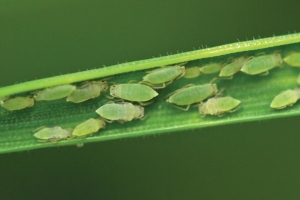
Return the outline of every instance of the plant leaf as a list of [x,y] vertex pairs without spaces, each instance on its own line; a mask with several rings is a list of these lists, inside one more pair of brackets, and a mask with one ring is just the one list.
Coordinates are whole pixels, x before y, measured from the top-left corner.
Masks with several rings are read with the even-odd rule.
[[[165,96],[171,92],[188,84],[206,84],[218,75],[205,75],[192,79],[180,79],[175,81],[166,88],[158,91],[159,95],[151,105],[145,107],[145,112],[148,117],[144,121],[136,120],[122,124],[115,122],[111,124],[107,124],[107,128],[99,131],[91,137],[60,141],[54,144],[50,143],[40,143],[33,136],[35,129],[42,126],[60,126],[64,128],[73,128],[78,124],[92,117],[97,117],[95,110],[107,102],[106,93],[95,99],[78,104],[70,103],[63,100],[37,102],[33,107],[18,111],[9,112],[1,108],[0,113],[0,153],[66,145],[131,137],[198,128],[233,123],[275,118],[300,114],[300,106],[296,105],[282,110],[271,110],[270,105],[273,98],[282,91],[297,87],[296,79],[300,69],[282,64],[283,68],[274,68],[268,76],[252,76],[240,73],[234,76],[233,80],[217,80],[218,89],[224,89],[223,95],[229,95],[241,101],[241,107],[237,112],[226,114],[222,117],[214,116],[207,116],[202,118],[195,107],[186,112],[177,109],[167,102]],[[224,62],[230,57],[238,57],[246,54],[250,56],[259,53],[273,53],[278,50],[284,55],[300,49],[300,33],[282,36],[237,43],[152,59],[122,64],[114,66],[37,80],[0,88],[0,96],[12,95],[21,93],[26,96],[29,91],[62,84],[71,83],[105,77],[110,77],[109,82],[124,83],[134,80],[140,80],[146,73],[140,70],[189,61],[188,66],[210,62]]]

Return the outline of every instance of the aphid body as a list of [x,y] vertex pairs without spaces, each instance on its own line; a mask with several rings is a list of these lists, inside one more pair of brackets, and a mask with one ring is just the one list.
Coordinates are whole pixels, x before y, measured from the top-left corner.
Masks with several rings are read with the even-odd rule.
[[283,58],[284,62],[286,62],[288,65],[296,67],[300,67],[300,54],[299,52],[297,53],[292,53],[284,58],[284,60]]
[[72,136],[80,137],[84,137],[85,136],[90,135],[96,132],[100,129],[105,127],[106,124],[104,120],[102,119],[97,119],[91,118],[76,126],[74,130],[73,131]]
[[235,108],[242,102],[238,100],[228,96],[229,97],[211,98],[209,99],[205,102],[199,105],[199,110],[200,114],[207,115],[205,114],[214,115],[219,115],[228,112],[232,111]]
[[29,97],[15,97],[2,101],[1,102],[1,107],[5,108],[6,109],[11,111],[24,109],[25,108],[30,107],[34,105],[34,99]]
[[111,96],[127,100],[132,101],[141,102],[145,102],[150,100],[156,96],[158,95],[158,93],[150,87],[146,85],[138,84],[118,84],[110,87],[110,94]]
[[49,127],[40,129],[39,131],[34,134],[34,136],[44,142],[56,142],[60,140],[69,138],[71,135],[71,130],[66,129],[62,129],[62,128],[58,126],[53,126],[55,127]]
[[118,121],[122,122],[126,121],[130,121],[134,119],[143,118],[144,114],[144,108],[140,106],[137,106],[127,102],[116,103],[112,102],[108,102],[108,103],[102,106],[95,111],[102,117],[108,120],[113,121],[117,120]]
[[219,63],[210,63],[201,67],[200,68],[200,72],[204,74],[211,74],[216,73],[220,71],[222,69],[223,65]]
[[66,97],[71,94],[71,93],[75,91],[76,87],[77,86],[71,85],[60,85],[58,86],[53,87],[42,89],[44,90],[39,91],[34,95],[34,99],[37,101],[41,101],[45,100],[48,101],[60,99]]
[[88,82],[84,84],[71,93],[67,98],[66,101],[76,103],[80,103],[85,101],[91,99],[95,98],[99,96],[101,92],[106,90],[108,86],[107,81],[91,81],[93,82]]
[[150,73],[143,77],[143,81],[154,85],[159,84],[165,84],[162,86],[166,86],[164,85],[169,82],[170,83],[177,78],[178,78],[185,74],[185,67],[183,66],[167,66],[169,67],[164,67],[151,71]]
[[194,103],[200,102],[209,97],[217,93],[217,85],[215,84],[205,84],[203,85],[199,85],[191,86],[177,90],[174,94],[171,95],[167,101],[167,102],[172,103],[179,105],[190,105]]
[[247,74],[252,75],[260,74],[266,72],[267,72],[271,69],[282,64],[282,59],[280,54],[276,53],[275,54],[265,55],[252,58],[249,58],[247,62],[246,60],[241,70],[241,71]]
[[185,78],[195,78],[201,75],[200,68],[198,67],[190,67],[185,69],[185,74],[182,76]]
[[298,88],[297,88],[293,90],[287,90],[281,93],[274,98],[270,106],[272,108],[277,109],[281,109],[287,107],[285,106],[290,106],[297,102],[297,101],[300,97],[300,89]]
[[243,65],[243,63],[246,59],[245,57],[241,57],[241,58],[234,59],[233,62],[232,62],[228,64],[222,68],[219,74],[220,77],[228,77],[232,76],[238,72],[239,72]]

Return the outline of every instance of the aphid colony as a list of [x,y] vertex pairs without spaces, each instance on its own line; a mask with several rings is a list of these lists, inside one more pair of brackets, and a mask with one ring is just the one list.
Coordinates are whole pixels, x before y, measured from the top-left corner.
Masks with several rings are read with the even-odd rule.
[[[195,78],[203,74],[211,74],[219,72],[219,79],[225,77],[230,78],[239,71],[250,75],[267,74],[269,70],[281,65],[283,61],[291,66],[300,67],[300,53],[291,53],[282,59],[281,54],[275,52],[274,54],[264,55],[253,57],[241,57],[233,59],[226,63],[211,63],[201,66],[194,66],[187,68],[180,65],[162,67],[149,72],[142,79],[139,83],[132,83],[114,84],[110,86],[110,95],[112,99],[117,97],[118,101],[110,101],[99,107],[95,112],[101,117],[95,118],[91,118],[76,126],[74,130],[68,129],[63,129],[57,126],[42,128],[33,135],[41,141],[54,142],[63,139],[88,136],[105,127],[107,122],[117,121],[121,123],[131,121],[134,119],[144,119],[144,106],[149,105],[158,94],[155,90],[164,88],[175,80],[182,77],[187,78]],[[199,85],[189,84],[169,94],[166,102],[173,104],[173,106],[182,110],[187,111],[191,105],[197,105],[201,115],[222,115],[225,113],[236,111],[241,101],[228,96],[222,97],[218,94],[218,87],[213,82],[216,78],[210,83]],[[95,81],[85,82],[78,86],[70,84],[56,86],[33,92],[28,97],[0,97],[0,103],[2,107],[10,111],[20,110],[29,107],[33,106],[35,102],[42,101],[48,101],[66,98],[67,102],[80,103],[97,97],[108,89],[108,82],[103,80]],[[279,109],[295,103],[300,97],[300,88],[283,92],[274,98],[271,104],[271,108]],[[300,84],[300,75],[298,79]]]

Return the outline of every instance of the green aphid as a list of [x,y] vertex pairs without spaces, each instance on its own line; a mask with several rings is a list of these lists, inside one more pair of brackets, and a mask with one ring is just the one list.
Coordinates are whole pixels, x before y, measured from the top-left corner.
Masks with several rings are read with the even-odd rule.
[[88,82],[84,84],[78,88],[67,97],[66,101],[75,103],[79,103],[98,97],[102,91],[104,91],[108,88],[108,84],[107,81],[91,81],[93,82]]
[[233,61],[222,68],[219,74],[220,77],[230,77],[237,73],[238,72],[239,72],[242,67],[244,62],[246,59],[245,57],[242,57],[238,58],[233,60]]
[[58,126],[53,126],[55,127],[49,127],[40,129],[39,131],[34,134],[35,137],[42,140],[40,140],[39,141],[41,142],[56,142],[60,140],[69,138],[71,135],[71,130],[69,129],[62,129],[62,128]]
[[73,92],[75,91],[76,87],[77,86],[71,85],[60,85],[58,86],[47,88],[44,89],[35,93],[34,98],[37,101],[44,101],[42,100],[48,101],[55,100],[67,97],[68,96]]
[[184,109],[181,110],[188,110],[191,104],[200,102],[217,93],[218,89],[216,84],[205,84],[203,85],[193,85],[191,86],[189,85],[185,87],[178,90],[174,91],[167,101],[167,102],[175,104],[182,106],[186,105],[188,106]]
[[102,106],[95,111],[102,117],[106,119],[107,119],[108,122],[116,121],[123,122],[130,121],[134,119],[142,119],[144,116],[144,108],[140,106],[134,105],[132,103],[124,102],[117,103],[113,102],[108,102],[108,103]]
[[158,95],[158,93],[150,87],[146,85],[140,84],[118,84],[110,87],[110,95],[114,97],[120,98],[126,100],[138,102],[146,102],[150,100]]
[[143,77],[143,81],[141,82],[144,82],[148,84],[154,88],[165,88],[165,86],[171,83],[175,80],[181,77],[185,74],[185,67],[183,66],[167,66],[169,67],[164,67],[151,71],[145,76]]
[[293,90],[287,90],[281,93],[274,98],[270,106],[272,108],[277,109],[281,109],[287,107],[285,106],[290,106],[297,102],[300,97],[300,89],[298,88],[297,88]]
[[241,71],[247,74],[252,75],[260,74],[264,73],[268,74],[268,71],[272,69],[277,66],[280,66],[282,63],[282,59],[280,54],[279,53],[275,53],[275,54],[266,55],[255,57],[251,57],[246,60],[241,70]]
[[195,78],[201,75],[200,68],[198,67],[190,67],[185,69],[185,73],[183,77],[186,78]]
[[74,130],[73,131],[72,136],[80,137],[84,137],[90,135],[91,135],[96,132],[100,129],[105,127],[106,124],[104,120],[102,119],[97,119],[91,118],[86,121],[76,126]]
[[200,73],[207,74],[211,74],[216,73],[220,71],[222,69],[223,65],[219,63],[212,63],[205,65],[201,67],[200,68]]
[[283,59],[285,63],[286,63],[291,66],[296,67],[300,67],[300,53],[292,53],[290,54]]
[[205,115],[207,114],[212,115],[220,115],[227,112],[233,112],[236,110],[232,110],[235,108],[242,102],[238,100],[228,96],[228,97],[211,98],[209,99],[205,102],[201,104],[199,104],[199,110],[200,114]]
[[34,105],[34,99],[29,97],[12,97],[14,98],[10,98],[0,102],[1,106],[2,107],[6,109],[11,111],[24,109],[25,108],[30,107]]

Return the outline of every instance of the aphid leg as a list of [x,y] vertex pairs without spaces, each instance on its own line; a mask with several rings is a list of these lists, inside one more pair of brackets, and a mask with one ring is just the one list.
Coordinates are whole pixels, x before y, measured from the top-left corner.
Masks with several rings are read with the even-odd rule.
[[240,109],[241,109],[241,106],[238,106],[238,107],[232,110],[226,112],[232,113],[235,112]]
[[253,56],[251,56],[246,59],[245,60],[242,64],[242,66],[247,62],[252,59],[256,57]]
[[126,120],[116,120],[120,123],[123,124],[125,121]]
[[39,142],[47,142],[47,140],[36,140]]
[[153,100],[145,102],[138,102],[141,106],[145,106],[149,105],[153,103]]
[[112,123],[113,121],[114,120],[109,120],[104,118],[102,119],[108,123]]
[[214,83],[215,81],[220,79],[222,78],[216,77],[214,78],[210,81],[210,84]]
[[170,96],[175,93],[180,91],[188,87],[194,86],[194,84],[189,84],[185,86],[170,93],[163,98],[165,98]]
[[166,87],[166,84],[164,83],[162,83],[162,86],[158,86],[147,82],[141,81],[138,83],[142,84],[147,85],[154,89],[162,89]]
[[84,146],[84,143],[80,143],[76,144],[77,148],[80,148]]
[[143,121],[144,120],[150,116],[148,115],[143,116],[142,118],[138,118]]
[[183,108],[179,106],[171,105],[176,108],[184,111],[188,111],[190,107],[190,105],[189,105],[185,108]]
[[269,73],[269,71],[267,71],[258,75],[262,76],[267,76]]
[[224,116],[224,113],[220,114],[218,114],[218,117],[220,117]]

